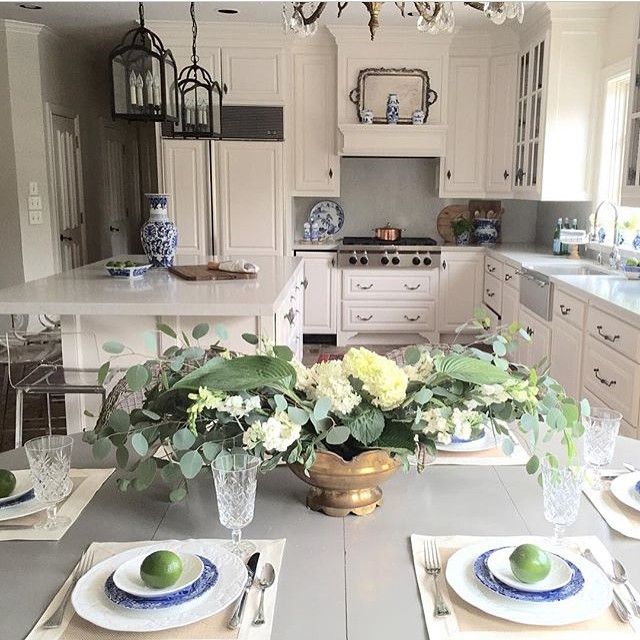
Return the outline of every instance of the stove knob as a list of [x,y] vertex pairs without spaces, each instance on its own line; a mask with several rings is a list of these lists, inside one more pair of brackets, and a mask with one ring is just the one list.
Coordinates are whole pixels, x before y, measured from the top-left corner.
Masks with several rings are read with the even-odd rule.
[[431,257],[428,256],[424,258],[423,263],[425,266],[429,266],[432,264],[432,260]]
[[360,259],[360,263],[363,265],[367,265],[369,261],[366,251],[363,256]]
[[353,252],[353,253],[349,258],[349,263],[353,265],[355,265],[356,264],[358,260],[355,252]]
[[392,264],[394,265],[398,265],[400,262],[400,258],[398,254],[396,254],[392,259]]
[[416,253],[412,260],[413,265],[417,266],[421,264],[421,258],[420,260],[419,254]]
[[381,264],[386,266],[387,265],[388,265],[390,260],[387,252],[385,250],[385,252],[382,258],[381,259]]

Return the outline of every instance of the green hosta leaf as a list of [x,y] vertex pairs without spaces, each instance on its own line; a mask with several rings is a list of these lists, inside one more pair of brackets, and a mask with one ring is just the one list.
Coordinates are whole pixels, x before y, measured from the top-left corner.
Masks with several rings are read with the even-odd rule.
[[119,446],[116,451],[116,458],[117,466],[122,469],[125,469],[127,466],[129,458],[129,454],[128,449],[124,446]]
[[532,475],[536,473],[539,469],[540,463],[539,459],[537,455],[532,455],[528,461],[526,465],[526,470],[528,474]]
[[404,358],[405,364],[410,365],[414,365],[418,363],[421,357],[421,353],[419,348],[414,345],[406,348],[404,352]]
[[167,335],[172,338],[176,339],[177,335],[175,331],[168,325],[163,323],[159,323],[156,328],[161,332]]
[[132,391],[139,391],[143,389],[149,380],[149,371],[142,365],[134,365],[127,370],[126,375],[127,384]]
[[170,501],[174,503],[180,502],[180,501],[184,500],[187,495],[187,488],[183,485],[178,487],[170,492],[169,497]]
[[472,357],[460,355],[450,355],[440,359],[436,359],[435,364],[436,371],[457,380],[474,384],[496,384],[505,382],[510,377],[508,373],[501,370],[492,364]]
[[117,341],[111,340],[105,342],[102,346],[102,348],[105,352],[117,355],[122,353],[125,348],[123,344]]
[[218,442],[205,442],[202,447],[202,452],[205,458],[210,462],[214,460],[222,450],[222,444]]
[[130,424],[130,419],[129,414],[125,411],[121,409],[115,409],[109,418],[108,424],[112,428],[114,432],[125,432],[129,430]]
[[414,400],[418,405],[423,405],[427,403],[432,399],[433,395],[432,390],[427,388],[423,386],[414,396]]
[[110,367],[110,363],[111,362],[107,361],[101,365],[98,371],[97,381],[99,385],[103,385],[105,381],[109,372]]
[[277,411],[279,411],[283,412],[287,410],[288,404],[286,400],[283,395],[279,394],[274,395],[274,400]]
[[293,406],[289,406],[287,411],[289,416],[293,423],[302,426],[308,422],[309,418],[309,414],[305,411],[297,407]]
[[92,451],[93,455],[96,460],[103,460],[108,456],[111,451],[111,441],[107,438],[101,438],[94,443],[92,447]]
[[198,451],[187,451],[180,460],[180,468],[184,477],[187,479],[192,479],[199,473],[204,463],[203,459]]
[[344,443],[349,437],[351,432],[349,428],[345,426],[338,425],[331,428],[327,433],[326,442],[331,445],[339,445]]
[[293,359],[293,353],[291,349],[287,346],[279,345],[275,345],[273,348],[274,355],[278,358],[283,360],[289,362]]
[[142,432],[138,432],[134,433],[131,439],[131,445],[138,455],[143,456],[147,454],[148,448],[148,443]]
[[174,448],[179,451],[190,449],[194,443],[196,439],[196,437],[191,430],[185,427],[179,430],[173,435],[172,442]]
[[248,343],[252,345],[258,345],[259,341],[258,337],[254,334],[248,333],[243,333],[242,336],[243,340]]
[[228,332],[226,328],[223,324],[218,323],[215,327],[215,332],[217,336],[220,340],[226,341],[228,338]]
[[209,332],[210,328],[209,324],[205,323],[199,323],[193,327],[192,332],[192,336],[196,341],[203,337]]
[[345,421],[345,426],[348,426],[353,437],[364,445],[369,445],[381,436],[385,426],[385,421],[383,413],[377,408],[371,405],[365,404],[361,404],[355,408]]
[[133,485],[136,490],[142,491],[148,488],[152,483],[155,478],[157,470],[156,460],[152,457],[150,457],[142,461],[138,466],[136,472],[136,476],[133,481]]
[[381,435],[375,442],[375,447],[385,448],[397,450],[405,450],[413,452],[416,446],[415,437],[415,433],[406,423],[396,422],[391,422],[386,425]]
[[313,412],[313,416],[316,421],[321,420],[328,416],[329,411],[331,407],[331,399],[324,397],[320,397],[317,401],[314,407]]
[[502,449],[505,455],[509,456],[513,453],[514,449],[514,444],[510,437],[506,437],[502,439]]

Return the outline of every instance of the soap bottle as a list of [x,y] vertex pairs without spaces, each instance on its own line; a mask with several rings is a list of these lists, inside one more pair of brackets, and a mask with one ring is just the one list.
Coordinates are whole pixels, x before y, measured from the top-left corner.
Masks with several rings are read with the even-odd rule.
[[554,255],[561,255],[561,250],[560,235],[562,223],[562,219],[558,218],[557,224],[554,232],[552,250]]
[[[569,255],[569,247],[567,244],[563,243],[561,245],[561,255]],[[570,229],[569,218],[565,216],[562,228],[566,229]]]

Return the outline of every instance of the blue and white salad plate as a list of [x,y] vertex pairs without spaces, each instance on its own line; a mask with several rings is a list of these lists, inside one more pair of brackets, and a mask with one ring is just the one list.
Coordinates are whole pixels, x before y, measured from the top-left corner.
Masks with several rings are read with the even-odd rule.
[[318,230],[321,237],[326,236],[332,236],[338,233],[343,227],[345,218],[344,211],[340,204],[334,201],[325,200],[317,203],[312,207],[307,220],[310,224],[314,223],[318,225]]
[[498,441],[491,428],[485,428],[484,433],[479,437],[469,440],[453,440],[448,444],[436,443],[436,449],[442,451],[460,453],[467,453],[484,451],[496,448],[498,445]]
[[[189,625],[214,615],[225,609],[239,597],[247,580],[247,571],[243,560],[211,540],[186,540],[182,541],[168,541],[144,547],[136,547],[111,556],[92,567],[77,583],[72,594],[72,603],[77,614],[93,624],[110,631],[137,632],[155,632]],[[151,606],[127,607],[122,599],[116,604],[106,592],[108,580],[119,566],[135,558],[143,558],[153,552],[162,549],[170,550],[180,554],[194,554],[204,559],[207,565],[200,578],[186,590],[203,587],[201,592],[169,605],[157,608],[158,600],[146,600]],[[135,596],[124,594],[129,605]],[[109,592],[115,598],[116,592]],[[176,598],[175,594],[166,598]]]
[[19,503],[28,494],[33,492],[33,485],[29,470],[14,470],[12,472],[16,479],[16,484],[13,491],[7,496],[3,498],[0,498],[0,507],[6,506]]
[[624,505],[636,511],[640,512],[640,494],[638,488],[638,483],[640,483],[640,471],[637,472],[623,473],[612,481],[610,487],[611,492],[616,499]]
[[530,538],[487,538],[483,542],[462,547],[452,554],[446,565],[445,576],[449,587],[463,600],[484,613],[525,625],[550,626],[575,624],[599,616],[610,606],[612,599],[612,586],[604,574],[595,565],[578,554],[564,549],[557,552],[563,559],[575,567],[583,579],[582,586],[572,594],[563,599],[542,599],[534,602],[529,598],[542,595],[527,593],[525,598],[515,598],[499,592],[484,583],[476,573],[476,566],[484,567],[483,577],[493,578],[485,564],[486,557],[497,548],[516,546],[524,542],[536,542]]

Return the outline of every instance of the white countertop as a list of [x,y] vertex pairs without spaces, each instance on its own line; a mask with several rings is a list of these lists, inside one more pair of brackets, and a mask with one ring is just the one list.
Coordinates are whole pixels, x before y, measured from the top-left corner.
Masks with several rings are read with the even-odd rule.
[[335,251],[341,244],[341,238],[330,237],[324,240],[316,242],[305,241],[299,239],[294,242],[292,248],[295,251]]
[[[113,278],[108,275],[104,267],[106,260],[56,275],[0,290],[0,314],[104,315],[245,316],[271,315],[282,301],[292,283],[302,260],[292,257],[259,257],[250,259],[261,268],[256,279],[229,281],[186,281],[162,269],[150,269],[143,278],[136,280]],[[208,257],[181,256],[177,262],[181,264],[206,264]],[[131,260],[144,261],[144,256],[129,256]]]

